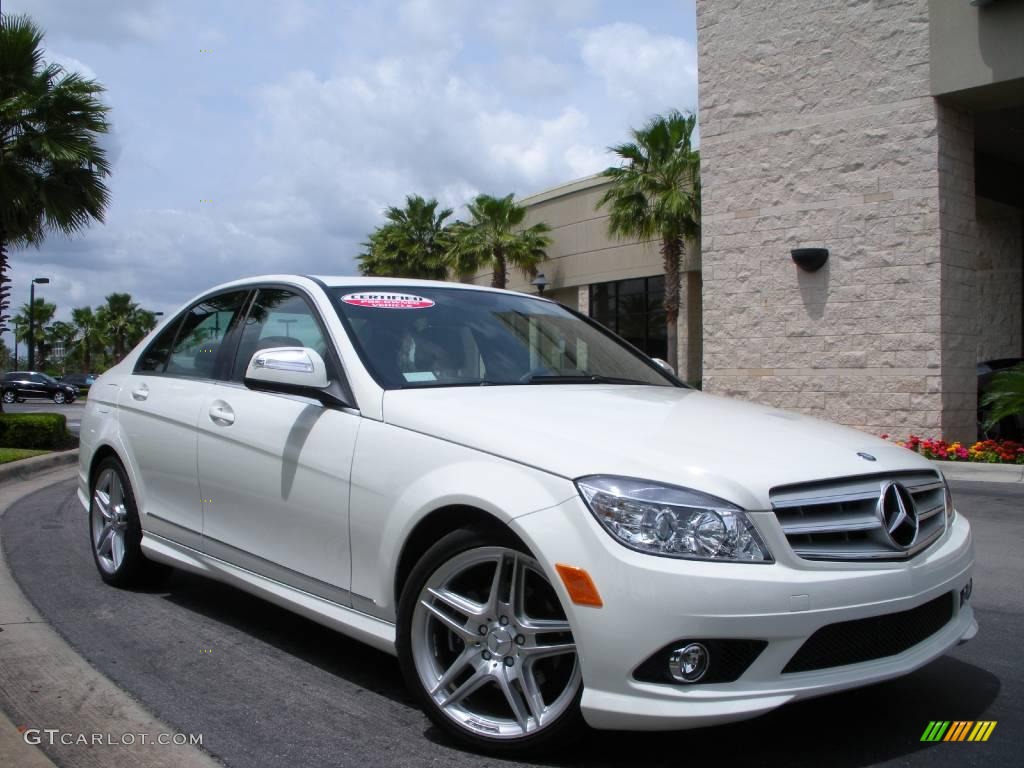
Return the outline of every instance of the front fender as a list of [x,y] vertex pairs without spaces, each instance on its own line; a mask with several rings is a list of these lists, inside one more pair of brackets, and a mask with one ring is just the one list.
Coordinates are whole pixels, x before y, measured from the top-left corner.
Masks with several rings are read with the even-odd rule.
[[350,530],[353,569],[352,588],[354,595],[372,601],[372,611],[382,616],[394,618],[394,579],[403,545],[417,525],[433,511],[450,506],[467,506],[476,508],[507,524],[517,517],[554,506],[577,494],[573,482],[528,466],[405,429],[367,420],[360,429],[353,466]]

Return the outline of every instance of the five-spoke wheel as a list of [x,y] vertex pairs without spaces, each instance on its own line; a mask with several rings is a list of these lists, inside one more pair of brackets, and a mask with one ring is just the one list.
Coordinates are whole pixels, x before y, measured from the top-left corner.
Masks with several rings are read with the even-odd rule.
[[572,630],[554,590],[538,561],[518,548],[473,531],[458,531],[442,540],[424,556],[403,593],[399,648],[404,670],[435,722],[470,743],[497,751],[518,751],[548,741],[547,735],[577,722],[581,675]]
[[126,472],[119,461],[111,456],[102,460],[94,471],[91,492],[89,518],[90,539],[95,563],[103,580],[112,585],[126,587],[142,585],[166,572],[166,567],[146,559],[141,550],[142,533],[135,501]]

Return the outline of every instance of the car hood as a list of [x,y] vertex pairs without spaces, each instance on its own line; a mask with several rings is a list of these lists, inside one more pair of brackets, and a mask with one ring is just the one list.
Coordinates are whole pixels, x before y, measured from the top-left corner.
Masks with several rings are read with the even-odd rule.
[[[384,394],[384,422],[470,447],[572,479],[591,474],[612,474],[642,478],[698,489],[752,509],[767,509],[771,488],[798,482],[909,469],[934,469],[930,463],[913,452],[857,430],[757,404],[708,395],[695,390],[664,387],[592,384],[496,386],[392,390]],[[859,456],[867,452],[875,461]]]

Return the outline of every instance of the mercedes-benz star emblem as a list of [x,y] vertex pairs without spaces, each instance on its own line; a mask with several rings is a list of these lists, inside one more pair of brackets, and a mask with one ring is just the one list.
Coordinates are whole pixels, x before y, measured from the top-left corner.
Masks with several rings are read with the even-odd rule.
[[883,529],[891,542],[898,548],[906,550],[913,546],[919,532],[919,521],[916,505],[910,491],[899,482],[887,481],[882,486],[878,502],[877,512],[882,523]]

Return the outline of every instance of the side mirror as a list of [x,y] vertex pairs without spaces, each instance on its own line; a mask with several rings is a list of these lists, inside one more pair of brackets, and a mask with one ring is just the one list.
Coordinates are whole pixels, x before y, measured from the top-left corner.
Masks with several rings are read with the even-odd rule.
[[303,347],[277,347],[258,351],[252,356],[245,373],[244,384],[251,389],[314,396],[329,386],[326,365],[322,357],[314,349]]
[[658,358],[651,358],[654,363],[662,369],[668,373],[674,376],[676,375],[676,371],[665,360]]

